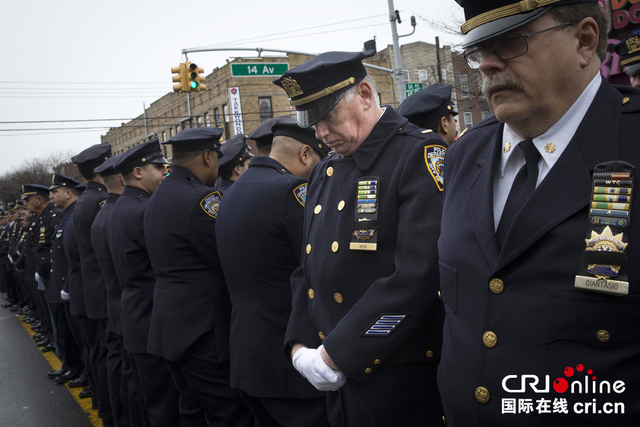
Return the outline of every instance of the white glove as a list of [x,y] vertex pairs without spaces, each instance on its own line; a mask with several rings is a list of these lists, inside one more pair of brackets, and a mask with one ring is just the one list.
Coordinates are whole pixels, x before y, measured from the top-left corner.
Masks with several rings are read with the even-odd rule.
[[14,264],[14,262],[12,258],[8,253],[7,256],[7,257],[11,264]]
[[40,277],[38,273],[36,271],[34,278],[35,276],[35,281],[38,282]]
[[60,293],[61,299],[64,301],[69,301],[71,295],[63,290],[61,290]]
[[342,372],[332,370],[323,360],[320,353],[321,345],[318,349],[314,349],[305,347],[300,348],[294,355],[292,359],[293,366],[299,372],[317,389],[321,391],[334,391],[339,389],[345,383],[347,378]]

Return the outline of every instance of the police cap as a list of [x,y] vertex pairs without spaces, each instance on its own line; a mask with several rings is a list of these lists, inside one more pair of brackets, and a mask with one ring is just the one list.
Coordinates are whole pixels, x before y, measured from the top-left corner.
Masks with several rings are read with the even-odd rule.
[[287,92],[292,106],[296,107],[298,124],[302,127],[309,127],[317,123],[329,113],[337,104],[347,90],[361,81],[367,74],[361,60],[376,54],[375,48],[362,52],[327,52],[312,58],[299,66],[285,72],[283,76],[273,81]]
[[53,190],[60,187],[75,188],[79,183],[78,181],[70,177],[55,173],[54,174],[52,180],[52,184],[49,188],[49,190]]
[[155,138],[131,148],[124,153],[115,167],[118,172],[125,175],[133,171],[134,167],[143,166],[149,164],[169,164],[168,160],[164,158],[164,157],[160,149],[159,139]]
[[465,48],[503,34],[532,21],[546,12],[552,7],[584,3],[597,3],[599,0],[526,0],[522,1],[506,0],[455,0],[458,4],[464,8],[466,22],[461,27],[462,33],[466,36],[461,47]]
[[614,50],[621,58],[621,65],[625,66],[626,74],[632,75],[640,72],[640,29],[633,32],[625,39],[614,46]]
[[448,114],[458,115],[454,108],[451,99],[452,86],[444,84],[435,84],[413,94],[404,100],[400,105],[397,110],[399,114],[407,118],[412,123],[420,127],[424,128],[433,121]]
[[325,158],[331,150],[329,147],[315,137],[315,131],[311,128],[303,128],[298,125],[296,120],[295,120],[289,116],[282,116],[279,120],[274,123],[272,129],[274,136],[282,135],[290,137],[310,146],[319,154],[321,158]]
[[212,127],[201,127],[199,128],[192,128],[183,130],[175,136],[167,141],[163,142],[163,144],[171,144],[173,148],[173,153],[181,153],[210,150],[217,151],[219,154],[219,158],[223,156],[220,150],[220,138],[223,133],[223,129]]
[[84,150],[75,156],[71,158],[73,163],[86,168],[95,168],[111,157],[112,153],[110,144],[106,143],[104,144],[96,144]]
[[49,188],[43,185],[37,184],[23,184],[21,188],[21,200],[25,200],[31,196],[38,195],[48,198],[49,194]]
[[261,124],[248,134],[246,136],[247,140],[248,139],[254,140],[258,148],[271,145],[273,138],[273,133],[272,128],[275,123],[280,119],[284,117],[291,117],[289,116],[281,116],[279,117],[271,118],[264,121]]
[[94,172],[99,174],[103,177],[119,174],[119,172],[115,169],[115,165],[119,162],[121,158],[124,153],[121,153],[112,157],[107,160],[99,166],[94,169]]
[[219,170],[231,169],[239,165],[243,164],[246,159],[255,156],[248,151],[252,148],[246,143],[246,139],[244,134],[238,134],[222,144],[220,149],[222,153],[222,160],[219,160],[218,164]]

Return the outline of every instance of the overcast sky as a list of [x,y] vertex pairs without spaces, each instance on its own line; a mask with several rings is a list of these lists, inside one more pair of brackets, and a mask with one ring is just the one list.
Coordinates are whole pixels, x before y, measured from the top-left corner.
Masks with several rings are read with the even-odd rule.
[[[392,43],[388,0],[334,0],[287,2],[263,0],[215,0],[167,1],[115,0],[104,2],[72,0],[35,0],[24,2],[4,2],[0,41],[0,175],[7,173],[26,160],[63,152],[76,153],[99,142],[110,126],[115,127],[143,113],[143,104],[148,105],[173,89],[170,68],[183,61],[181,49],[205,46],[285,49],[315,53],[334,50],[362,51],[363,42],[375,36],[379,50]],[[400,35],[411,33],[410,16],[415,14],[418,24],[414,35],[400,39],[400,45],[422,40],[433,44],[439,35],[441,45],[459,43],[455,37],[432,28],[422,18],[450,20],[456,17],[462,21],[462,9],[452,0],[394,0],[395,9],[399,10],[403,22],[397,27]],[[223,66],[228,58],[257,56],[249,51],[190,53],[189,59],[205,69],[204,75],[209,75],[215,67]]]

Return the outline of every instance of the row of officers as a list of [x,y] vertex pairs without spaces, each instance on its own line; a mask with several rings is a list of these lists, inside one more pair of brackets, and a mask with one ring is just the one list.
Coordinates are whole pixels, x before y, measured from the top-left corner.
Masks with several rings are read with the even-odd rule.
[[[300,266],[304,250],[303,219],[307,198],[307,180],[313,167],[332,151],[316,137],[313,127],[302,127],[288,115],[266,121],[247,137],[255,141],[260,155],[256,157],[243,134],[220,144],[221,128],[186,129],[165,143],[173,146],[172,163],[164,158],[158,139],[151,140],[113,157],[108,143],[92,146],[72,158],[86,182],[82,184],[70,177],[54,174],[51,185],[23,184],[20,200],[1,216],[4,228],[1,240],[6,262],[3,278],[7,301],[3,306],[19,312],[37,333],[34,338],[43,351],[56,351],[64,366],[47,374],[55,383],[84,388],[79,396],[91,398],[105,426],[195,426],[199,425],[328,426],[326,392],[335,387],[307,381],[282,349],[292,308],[291,274]],[[434,85],[403,105],[406,115],[453,143],[455,124],[450,85]],[[337,66],[361,66],[361,55],[341,59]],[[346,200],[335,211],[347,215]],[[322,342],[323,331],[317,331],[312,342]],[[341,305],[344,297],[337,292],[332,298]],[[438,137],[434,137],[443,151],[445,143]],[[433,132],[421,130],[420,139]],[[432,350],[429,356],[435,364],[437,357]],[[314,215],[324,208],[317,203]],[[436,192],[438,180],[431,181]]]
[[[377,103],[377,89],[361,62],[376,52],[326,52],[276,78],[296,110],[296,120],[284,116],[264,123],[250,137],[271,139],[269,154],[254,157],[242,135],[220,144],[220,128],[186,129],[164,143],[173,146],[170,174],[158,140],[150,140],[112,158],[108,144],[94,145],[73,158],[87,184],[82,194],[75,180],[55,174],[52,186],[23,185],[22,200],[32,219],[21,240],[9,226],[8,263],[16,267],[25,254],[24,282],[46,296],[65,372],[50,372],[53,377],[85,375],[104,425],[322,426],[525,425],[633,425],[640,415],[636,396],[640,393],[637,260],[639,209],[632,210],[634,165],[640,163],[638,146],[640,91],[612,86],[598,73],[606,48],[606,17],[595,0],[528,2],[457,0],[466,10],[464,57],[471,68],[481,70],[484,92],[495,115],[477,125],[452,145],[454,111],[448,86],[437,86],[395,110]],[[640,39],[624,43],[630,56],[640,51]],[[5,274],[8,296],[15,298],[17,284]],[[417,126],[406,117],[435,112]],[[593,196],[603,184],[605,201]],[[27,243],[16,252],[16,239]]]

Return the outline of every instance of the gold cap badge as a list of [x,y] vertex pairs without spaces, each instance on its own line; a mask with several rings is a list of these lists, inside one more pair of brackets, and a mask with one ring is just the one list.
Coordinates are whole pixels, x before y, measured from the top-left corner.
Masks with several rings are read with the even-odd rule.
[[304,93],[296,80],[290,77],[287,77],[282,79],[281,83],[283,87],[291,99],[292,98],[303,94]]
[[631,54],[640,51],[640,37],[636,36],[630,38],[626,40],[626,45],[628,50],[628,54]]

